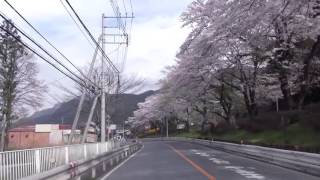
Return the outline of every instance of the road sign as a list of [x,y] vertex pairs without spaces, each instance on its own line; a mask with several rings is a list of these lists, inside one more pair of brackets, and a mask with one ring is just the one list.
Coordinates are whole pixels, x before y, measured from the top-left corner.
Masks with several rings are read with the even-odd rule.
[[179,124],[177,124],[177,129],[182,130],[180,129],[185,129],[185,124],[183,123]]

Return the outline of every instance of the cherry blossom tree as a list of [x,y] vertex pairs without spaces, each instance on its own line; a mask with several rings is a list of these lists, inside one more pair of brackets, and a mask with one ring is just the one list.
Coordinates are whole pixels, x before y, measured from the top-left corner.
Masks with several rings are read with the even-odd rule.
[[[188,26],[192,29],[177,55],[177,63],[168,69],[167,77],[161,81],[161,88],[158,94],[147,100],[134,116],[149,119],[157,119],[161,116],[170,116],[173,112],[178,118],[188,119],[190,114],[195,113],[200,114],[199,123],[204,124],[212,119],[212,115],[218,116],[230,125],[234,125],[234,114],[245,107],[250,119],[253,123],[261,105],[270,103],[275,97],[284,99],[288,109],[303,107],[305,99],[311,88],[319,85],[320,75],[320,0],[298,0],[294,1],[284,0],[197,0],[190,4],[186,12],[181,15],[184,26]],[[294,95],[298,97],[297,101],[292,100]]]

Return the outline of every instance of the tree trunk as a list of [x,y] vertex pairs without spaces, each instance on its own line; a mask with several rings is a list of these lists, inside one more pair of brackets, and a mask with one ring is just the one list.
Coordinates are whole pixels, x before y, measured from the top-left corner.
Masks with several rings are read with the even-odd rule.
[[251,98],[250,93],[247,93],[247,91],[243,92],[242,92],[244,96],[244,99],[247,111],[249,115],[250,120],[251,122],[254,121],[254,117],[258,114],[258,110],[255,102],[255,97]]
[[204,128],[207,121],[207,109],[208,108],[204,107],[202,112],[201,113],[202,118],[201,131],[204,132],[205,128]]
[[320,45],[320,35],[319,37],[318,35],[317,40],[314,44],[310,52],[306,57],[304,60],[303,73],[301,77],[300,76],[300,80],[302,83],[300,87],[299,98],[298,103],[298,107],[300,111],[303,108],[305,99],[310,87],[310,70],[312,62],[313,59],[316,54],[319,53]]
[[294,108],[294,102],[291,95],[291,90],[289,86],[287,75],[287,73],[283,72],[285,70],[281,70],[280,74],[279,75],[280,86],[284,99],[285,102],[288,109],[291,110]]
[[1,135],[0,150],[1,152],[5,150],[6,141],[7,131],[6,132],[7,128],[7,119],[5,114],[4,113],[1,125],[2,129],[1,130]]
[[191,131],[190,130],[190,113],[187,107],[186,111],[187,115],[186,128],[187,132]]
[[289,81],[288,76],[290,76],[289,72],[286,70],[286,66],[288,66],[292,63],[293,55],[291,51],[290,52],[291,47],[288,45],[291,44],[291,36],[287,38],[283,37],[283,34],[289,34],[287,25],[286,21],[283,18],[277,19],[274,24],[274,28],[276,35],[277,33],[276,40],[276,48],[280,48],[283,50],[278,50],[276,54],[275,53],[276,59],[272,61],[273,69],[277,72],[281,90],[288,110],[294,109],[293,108],[294,104],[293,100],[291,96],[291,89],[289,85]]

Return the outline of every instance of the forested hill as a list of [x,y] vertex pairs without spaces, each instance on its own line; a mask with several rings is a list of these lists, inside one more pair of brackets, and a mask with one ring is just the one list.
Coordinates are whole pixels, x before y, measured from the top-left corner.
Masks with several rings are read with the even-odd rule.
[[[75,115],[76,109],[80,98],[76,98],[66,102],[56,105],[52,108],[46,109],[35,113],[31,116],[27,118],[21,120],[13,126],[31,125],[34,124],[48,124],[46,123],[55,124],[59,123],[68,124],[72,124]],[[144,102],[146,98],[154,93],[154,91],[147,91],[138,95],[132,94],[123,94],[117,95],[116,99],[111,105],[108,110],[111,115],[111,120],[113,123],[120,124],[129,117],[133,115],[133,111],[138,109],[137,103]],[[89,112],[90,107],[86,107],[81,113],[80,118],[80,126],[84,124],[88,118]],[[84,104],[91,106],[91,102],[89,102]],[[110,96],[115,96],[114,94]]]

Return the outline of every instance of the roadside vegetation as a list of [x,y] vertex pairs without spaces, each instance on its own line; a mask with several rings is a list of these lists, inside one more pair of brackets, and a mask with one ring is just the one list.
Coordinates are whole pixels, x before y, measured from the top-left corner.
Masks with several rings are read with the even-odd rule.
[[182,15],[181,18],[185,26],[192,28],[190,33],[177,54],[177,64],[167,69],[167,76],[160,82],[161,87],[158,92],[139,105],[139,109],[135,111],[132,126],[135,133],[144,133],[146,123],[152,128],[159,128],[162,133],[168,121],[170,133],[176,132],[178,125],[185,124],[185,128],[195,127],[202,136],[215,133],[217,138],[229,140],[241,140],[252,143],[258,143],[315,147],[319,145],[318,141],[320,128],[320,36],[320,0],[301,0],[293,1],[277,0],[273,1],[257,0],[228,1],[222,0],[206,0],[204,1],[194,1]]
[[293,124],[282,131],[276,130],[269,130],[255,133],[242,130],[235,130],[220,134],[216,133],[212,134],[202,134],[201,131],[191,130],[188,132],[176,133],[172,135],[179,137],[195,138],[202,139],[217,140],[231,142],[247,144],[253,144],[267,146],[299,150],[309,151],[316,152],[320,152],[320,143],[318,140],[320,137],[320,133],[313,129],[301,127],[299,124]]
[[4,151],[8,141],[7,132],[11,127],[14,121],[16,121],[20,118],[26,116],[30,113],[30,109],[35,109],[40,108],[43,102],[43,94],[46,92],[47,88],[43,81],[38,79],[38,75],[39,69],[32,52],[23,46],[19,32],[15,27],[12,21],[8,21],[4,20],[0,25],[0,119],[1,123],[0,130],[1,128],[0,151]]

